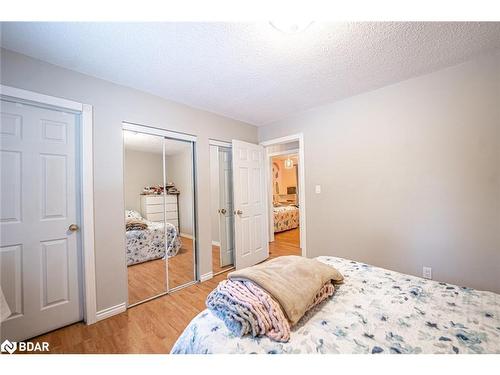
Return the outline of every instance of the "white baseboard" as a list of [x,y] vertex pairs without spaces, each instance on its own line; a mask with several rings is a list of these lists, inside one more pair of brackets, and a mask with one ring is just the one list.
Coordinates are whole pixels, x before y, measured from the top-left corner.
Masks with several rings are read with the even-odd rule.
[[220,247],[220,242],[218,241],[212,241],[212,245]]
[[101,310],[96,313],[96,317],[97,321],[99,321],[105,319],[123,312],[126,311],[126,303],[124,302],[122,303],[114,306]]
[[180,235],[182,237],[189,239],[193,239],[193,236],[189,234],[186,234],[181,232]]
[[201,275],[200,280],[200,282],[203,282],[209,280],[213,278],[213,272],[211,272]]

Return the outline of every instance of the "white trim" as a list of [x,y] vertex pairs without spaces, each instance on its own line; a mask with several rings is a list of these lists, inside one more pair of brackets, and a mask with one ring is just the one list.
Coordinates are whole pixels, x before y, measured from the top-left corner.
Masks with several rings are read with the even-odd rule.
[[93,185],[93,107],[84,103],[82,107],[82,117],[81,121],[82,127],[82,144],[81,157],[82,188],[83,192],[81,202],[83,215],[82,218],[83,225],[81,234],[83,254],[84,272],[83,278],[84,282],[84,292],[85,320],[88,325],[95,323],[97,321],[96,314],[97,309],[96,298],[95,256],[94,239],[94,214]]
[[232,143],[224,141],[222,141],[214,139],[209,139],[209,145],[214,146],[224,147],[228,148],[232,148]]
[[[274,192],[274,187],[272,183],[274,177],[271,177],[272,169],[272,154],[268,152],[267,146],[265,149],[265,180],[267,193],[266,195],[267,199],[266,201],[266,205],[268,212],[267,219],[268,217],[268,241],[273,243],[275,239],[274,234],[274,214],[273,207],[274,198],[273,200]],[[300,211],[299,214],[300,217]]]
[[259,144],[265,147],[269,146],[281,144],[288,143],[296,141],[299,141],[299,145],[301,139],[303,143],[303,135],[302,133],[298,133],[296,134],[295,134],[278,138],[266,141],[259,142],[261,143]]
[[212,245],[215,246],[221,247],[220,246],[220,241],[212,241]]
[[83,112],[83,104],[79,103],[69,100],[50,96],[26,90],[8,86],[0,85],[0,93],[5,96],[34,102],[62,108],[71,110],[79,112]]
[[[269,229],[268,234],[269,240],[274,241],[274,234],[272,198],[272,194],[270,162],[270,155],[277,153],[268,153],[268,147],[270,146],[299,141],[299,148],[298,152],[299,156],[299,166],[298,170],[299,174],[299,220],[300,244],[302,251],[302,256],[307,256],[306,243],[306,215],[305,182],[305,162],[304,141],[303,132],[291,135],[261,142],[259,143],[266,148],[266,182],[268,193],[267,197],[268,201],[269,221]],[[285,153],[292,153],[297,150],[289,150]]]
[[96,321],[100,321],[102,320],[121,313],[126,311],[127,307],[125,302],[124,302],[117,305],[101,310],[96,313]]
[[136,124],[123,121],[122,124],[122,129],[124,130],[133,131],[139,133],[144,133],[148,134],[161,136],[178,140],[193,142],[197,142],[197,137],[194,135],[162,129],[148,126],[144,125]]
[[81,153],[80,157],[81,179],[80,200],[81,198],[81,224],[82,230],[81,234],[82,250],[82,275],[84,290],[83,300],[84,312],[84,320],[88,325],[97,322],[96,312],[95,256],[94,239],[94,208],[93,185],[93,109],[91,105],[84,104],[61,98],[54,97],[42,94],[8,86],[0,85],[0,93],[2,97],[12,98],[16,100],[21,100],[41,104],[45,106],[54,107],[78,112],[81,117],[81,126],[80,133]]
[[209,280],[213,278],[213,272],[211,271],[205,274],[201,275],[200,280],[200,282],[204,282]]
[[193,240],[194,239],[193,235],[188,234],[180,232],[180,236],[185,238]]
[[267,153],[267,156],[272,157],[280,156],[284,155],[297,154],[299,153],[300,149],[291,149],[291,150],[276,152],[271,153]]

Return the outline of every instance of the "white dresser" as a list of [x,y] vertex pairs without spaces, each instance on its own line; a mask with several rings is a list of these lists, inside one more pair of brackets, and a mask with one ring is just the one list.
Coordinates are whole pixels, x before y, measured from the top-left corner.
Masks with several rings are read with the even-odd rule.
[[141,215],[147,220],[155,222],[162,222],[164,219],[164,210],[163,203],[165,199],[166,208],[165,212],[166,216],[166,221],[174,225],[179,233],[179,220],[178,199],[178,195],[141,195]]

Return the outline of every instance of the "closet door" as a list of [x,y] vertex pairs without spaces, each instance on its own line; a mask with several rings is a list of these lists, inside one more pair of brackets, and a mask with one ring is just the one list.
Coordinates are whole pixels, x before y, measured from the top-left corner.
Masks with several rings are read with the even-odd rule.
[[234,252],[234,215],[233,208],[232,173],[231,148],[219,147],[218,153],[219,175],[219,203],[220,207],[219,216],[220,240],[220,264],[221,268],[234,264],[233,254]]
[[169,247],[167,252],[168,256],[168,290],[172,291],[183,286],[190,285],[196,281],[196,236],[195,213],[195,188],[194,165],[194,141],[170,138],[164,138],[166,189],[166,202],[165,210],[167,243]]
[[79,120],[78,115],[32,105],[0,100],[0,284],[1,302],[8,306],[1,306],[0,310],[8,312],[0,324],[1,340],[21,341],[78,321],[82,319],[80,260],[80,224],[78,163],[80,158],[78,149],[79,139]]
[[212,254],[212,270],[213,276],[233,268],[234,262],[234,217],[232,167],[232,153],[231,144],[210,139],[210,199]]
[[124,165],[125,227],[126,225],[124,255],[126,259],[128,275],[128,305],[133,305],[167,293],[167,268],[169,245],[168,239],[165,233],[165,210],[167,198],[164,191],[165,179],[164,172],[163,137],[134,131],[124,130]]

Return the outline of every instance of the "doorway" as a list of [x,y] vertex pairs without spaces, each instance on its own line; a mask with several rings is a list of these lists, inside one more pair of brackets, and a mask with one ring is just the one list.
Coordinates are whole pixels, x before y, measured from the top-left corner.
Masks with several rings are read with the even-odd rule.
[[266,181],[268,196],[268,232],[270,243],[270,257],[285,255],[299,255],[306,256],[306,231],[305,208],[304,149],[303,134],[297,134],[260,143],[266,149]]
[[271,177],[270,179],[272,192],[273,226],[274,239],[275,245],[280,244],[279,249],[275,246],[270,247],[270,253],[271,257],[282,255],[285,253],[292,255],[300,255],[300,231],[299,226],[300,218],[298,193],[299,195],[298,172],[299,160],[298,149],[269,154],[270,161]]

